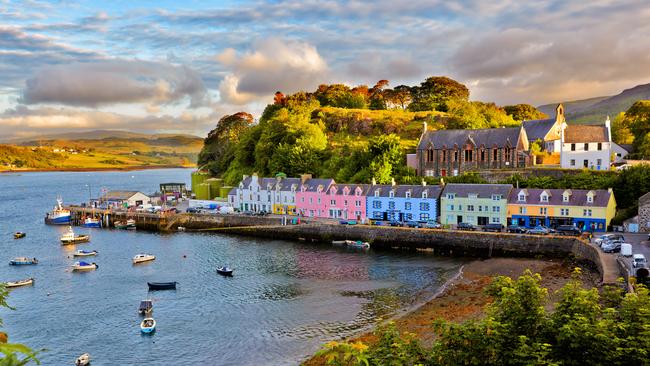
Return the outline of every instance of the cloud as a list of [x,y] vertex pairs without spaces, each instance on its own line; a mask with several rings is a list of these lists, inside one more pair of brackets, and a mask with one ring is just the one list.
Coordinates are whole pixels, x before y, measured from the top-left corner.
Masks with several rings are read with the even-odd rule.
[[220,84],[219,89],[222,100],[228,103],[241,104],[250,102],[257,98],[268,96],[279,90],[288,93],[314,88],[325,80],[328,70],[327,62],[321,57],[316,48],[306,42],[286,41],[275,38],[271,38],[256,43],[253,50],[238,56],[236,51],[232,49],[227,49],[216,57],[216,60],[226,67],[229,71]]
[[27,104],[58,104],[74,106],[96,107],[124,103],[146,103],[155,106],[179,102],[188,96],[193,107],[203,106],[206,102],[207,94],[201,78],[197,73],[188,67],[159,62],[114,59],[110,60],[82,63],[75,63],[45,67],[28,79],[20,102]]

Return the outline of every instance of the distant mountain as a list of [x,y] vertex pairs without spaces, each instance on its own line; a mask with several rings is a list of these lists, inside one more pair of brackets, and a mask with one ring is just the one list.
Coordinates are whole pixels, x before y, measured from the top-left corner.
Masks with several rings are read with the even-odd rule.
[[44,141],[59,140],[91,140],[114,139],[145,139],[150,140],[155,139],[181,137],[192,139],[197,139],[200,137],[186,134],[147,134],[121,130],[91,130],[93,131],[74,132],[35,136],[31,137],[13,139],[1,142],[7,143],[29,145],[33,145],[32,142],[44,140]]
[[[621,112],[625,111],[635,102],[639,100],[650,99],[650,84],[642,84],[625,90],[619,94],[612,96],[605,96],[567,102],[563,102],[565,109],[565,113],[568,123],[585,124],[595,124],[604,122],[608,115],[613,119]],[[536,107],[541,111],[551,116],[555,116],[555,109],[558,103],[553,103]]]

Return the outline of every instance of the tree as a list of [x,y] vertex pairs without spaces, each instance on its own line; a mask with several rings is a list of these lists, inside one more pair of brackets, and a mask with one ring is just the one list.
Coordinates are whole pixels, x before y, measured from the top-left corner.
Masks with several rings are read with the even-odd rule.
[[550,118],[546,114],[540,111],[532,105],[528,104],[518,104],[505,106],[503,108],[506,114],[512,117],[516,121],[520,122],[526,120],[533,120]]
[[[25,365],[32,361],[39,365],[40,363],[36,356],[38,352],[36,352],[24,345],[7,343],[8,338],[6,334],[0,331],[0,352],[3,356],[0,360],[0,365],[5,366],[20,366]],[[6,300],[9,294],[9,293],[4,284],[0,284],[0,307],[2,307],[13,310],[13,308],[9,306]],[[2,324],[2,319],[0,319],[0,327]]]
[[411,88],[404,85],[400,85],[392,89],[385,90],[385,95],[386,103],[388,108],[398,107],[402,109],[402,110],[406,110],[412,100],[411,95]]
[[634,136],[629,128],[629,121],[625,117],[625,113],[621,111],[613,120],[611,126],[612,139],[615,143],[620,144],[632,144],[634,141]]
[[428,78],[424,81],[419,86],[411,88],[413,102],[409,105],[409,109],[413,111],[424,111],[435,110],[444,112],[448,111],[448,101],[455,100],[467,101],[469,98],[469,91],[466,86],[450,78],[442,76],[436,76]]
[[216,128],[212,130],[204,140],[204,146],[199,154],[198,161],[199,166],[206,165],[212,175],[217,176],[222,175],[228,168],[235,156],[235,150],[241,134],[250,127],[254,120],[251,114],[244,112],[239,112],[232,115],[227,115],[221,118],[217,124]]
[[634,137],[634,141],[635,155],[644,158],[650,157],[650,143],[646,142],[646,140],[650,131],[650,100],[641,100],[634,103],[625,113],[625,121],[623,125],[628,127],[630,132]]
[[277,105],[284,106],[286,103],[286,98],[284,94],[279,91],[277,91],[274,96],[274,104]]
[[500,108],[493,103],[486,103],[475,101],[471,102],[460,100],[452,100],[448,102],[448,109],[449,118],[447,127],[451,129],[470,129],[493,128],[514,126],[519,125],[515,121]]

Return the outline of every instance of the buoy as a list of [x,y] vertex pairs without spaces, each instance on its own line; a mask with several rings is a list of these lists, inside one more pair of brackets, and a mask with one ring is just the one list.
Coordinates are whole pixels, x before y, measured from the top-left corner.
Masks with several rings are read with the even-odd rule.
[[183,255],[183,258],[187,258],[187,256],[185,255]]

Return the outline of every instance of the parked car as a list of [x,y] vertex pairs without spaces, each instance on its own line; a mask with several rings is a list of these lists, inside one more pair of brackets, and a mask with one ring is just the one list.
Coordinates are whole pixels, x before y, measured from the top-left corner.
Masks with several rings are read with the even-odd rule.
[[389,223],[390,226],[395,226],[400,227],[404,225],[399,221],[393,220],[392,220]]
[[407,227],[414,228],[420,228],[421,226],[421,224],[419,222],[415,221],[407,221],[406,224]]
[[252,216],[254,213],[252,211],[246,210],[247,211],[242,211],[241,214],[244,215]]
[[561,225],[557,227],[557,233],[561,235],[565,235],[578,236],[582,233],[580,229],[575,226],[571,225]]
[[625,241],[621,239],[611,239],[609,240],[605,240],[601,242],[599,246],[602,248],[607,245],[610,245],[616,243],[622,243]]
[[488,232],[502,232],[504,228],[504,225],[499,223],[490,223],[492,224],[487,224],[483,226],[483,231]]
[[433,229],[437,229],[441,228],[441,224],[440,224],[434,220],[428,220],[424,225],[425,228]]
[[638,268],[647,267],[647,262],[645,256],[642,254],[634,254],[633,257],[633,263],[632,263],[634,268]]
[[524,227],[523,227],[516,225],[511,225],[507,227],[507,232],[512,233],[526,233],[527,231],[528,230]]
[[267,216],[269,213],[263,210],[264,211],[261,211],[253,213],[253,215],[258,216]]
[[457,225],[457,229],[460,230],[471,231],[475,231],[479,228],[478,227],[472,224],[468,223],[458,223]]
[[602,242],[608,240],[612,240],[616,239],[625,240],[625,238],[620,234],[605,234],[600,236],[594,240],[594,243],[598,245],[601,245]]
[[377,220],[376,221],[372,221],[372,224],[376,226],[385,226],[385,223],[381,221]]
[[604,253],[613,253],[620,252],[621,250],[622,243],[620,242],[612,242],[605,244],[602,248]]
[[196,207],[190,207],[186,209],[186,213],[199,213],[201,212],[200,208]]
[[528,230],[527,233],[529,234],[546,235],[551,233],[551,230],[543,226],[540,225]]

